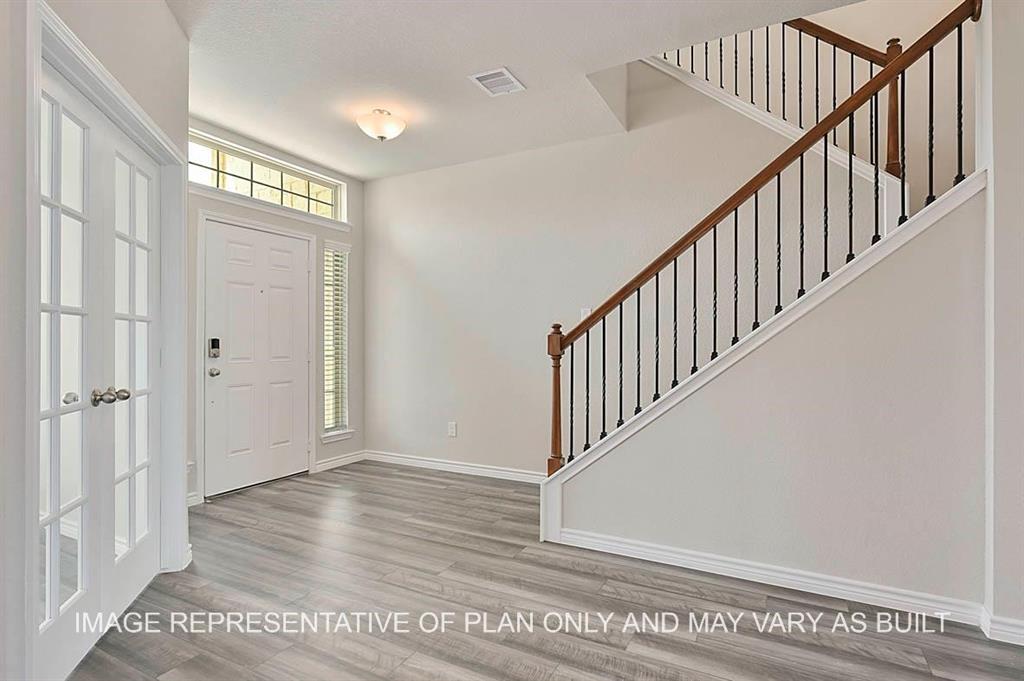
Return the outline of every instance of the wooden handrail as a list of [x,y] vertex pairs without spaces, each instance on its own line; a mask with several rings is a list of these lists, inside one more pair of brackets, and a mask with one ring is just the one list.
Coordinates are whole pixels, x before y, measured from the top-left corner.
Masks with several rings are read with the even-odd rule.
[[878,73],[771,162],[690,230],[569,331],[560,336],[561,349],[565,349],[611,312],[715,226],[723,221],[772,179],[809,150],[824,136],[842,123],[873,96],[892,83],[908,68],[967,19],[977,21],[980,14],[982,0],[965,0],[906,50],[894,58]]
[[859,42],[806,19],[799,18],[785,22],[785,25],[830,44],[882,67],[886,66],[888,62],[886,53]]

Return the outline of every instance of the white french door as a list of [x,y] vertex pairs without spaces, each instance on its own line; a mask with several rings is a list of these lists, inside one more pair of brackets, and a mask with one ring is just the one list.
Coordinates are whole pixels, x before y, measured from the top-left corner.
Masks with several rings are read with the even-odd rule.
[[64,678],[98,638],[100,633],[83,631],[76,621],[78,613],[122,612],[159,570],[158,504],[158,411],[157,368],[159,177],[157,164],[135,145],[69,83],[44,63],[40,128],[40,247],[39,478],[36,671],[39,678]]
[[208,220],[206,224],[205,333],[205,495],[212,495],[308,470],[311,429],[309,418],[310,324],[309,282],[310,272],[309,242],[299,238]]

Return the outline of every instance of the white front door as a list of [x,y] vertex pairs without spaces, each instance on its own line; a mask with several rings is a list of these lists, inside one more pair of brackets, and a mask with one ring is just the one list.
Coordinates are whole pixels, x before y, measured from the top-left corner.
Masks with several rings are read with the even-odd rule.
[[39,678],[64,678],[103,632],[83,630],[76,618],[81,613],[122,612],[155,575],[159,567],[157,390],[159,181],[157,164],[124,135],[60,75],[44,64],[40,156],[40,279],[39,530],[36,617],[35,669]]
[[311,429],[309,419],[310,323],[309,285],[310,269],[309,243],[303,239],[207,220],[205,291],[205,492],[208,496],[308,470]]

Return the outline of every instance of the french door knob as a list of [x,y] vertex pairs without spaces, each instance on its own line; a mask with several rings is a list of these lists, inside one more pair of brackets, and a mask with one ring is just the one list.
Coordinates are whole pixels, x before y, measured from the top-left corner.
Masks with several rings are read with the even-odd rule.
[[106,391],[102,391],[99,389],[94,389],[91,394],[91,404],[95,407],[102,403],[105,404],[110,404],[115,402],[119,399],[115,390],[111,385]]
[[115,393],[117,400],[122,401],[128,400],[131,396],[131,391],[127,389],[123,388],[122,389],[118,389]]
[[208,373],[210,377],[215,377],[220,376],[221,372],[219,368],[214,367],[209,369]]
[[78,394],[74,392],[67,392],[62,398],[63,404],[68,405],[78,402],[80,398]]

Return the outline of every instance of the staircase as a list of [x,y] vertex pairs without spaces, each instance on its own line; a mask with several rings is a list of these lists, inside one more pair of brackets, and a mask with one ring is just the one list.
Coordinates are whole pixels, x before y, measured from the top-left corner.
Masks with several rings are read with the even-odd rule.
[[[551,477],[593,454],[613,432],[630,430],[635,419],[670,393],[704,378],[725,350],[755,340],[764,321],[789,314],[795,302],[853,263],[917,213],[964,180],[963,89],[963,26],[980,17],[981,0],[965,0],[905,51],[896,38],[881,51],[802,19],[661,54],[659,67],[691,85],[735,100],[759,115],[771,117],[796,140],[568,332],[555,323],[547,337],[547,351],[552,363],[551,449],[546,464]],[[935,175],[935,116],[956,117],[955,139],[938,141],[956,151],[956,174],[944,179]],[[956,45],[956,72],[939,75],[957,82],[956,101],[935,101],[935,52]],[[907,79],[923,75],[908,68],[920,62],[928,66],[924,117],[907,118]],[[927,149],[925,168],[907,167],[908,135],[923,135]],[[927,193],[915,201],[908,187],[912,176]]]

